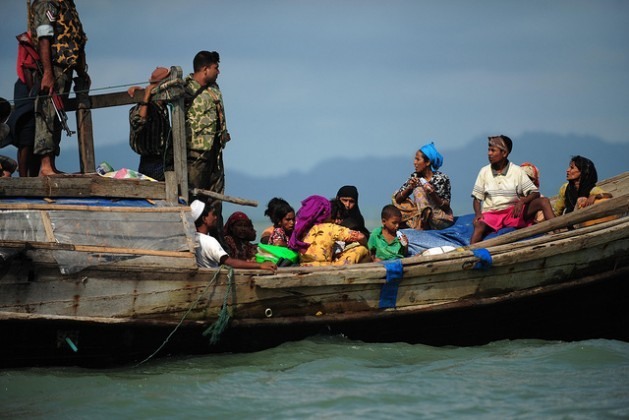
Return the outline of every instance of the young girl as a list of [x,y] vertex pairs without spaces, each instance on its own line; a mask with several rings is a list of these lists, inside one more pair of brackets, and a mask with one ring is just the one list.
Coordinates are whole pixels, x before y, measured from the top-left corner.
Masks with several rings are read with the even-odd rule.
[[261,238],[261,242],[271,245],[283,246],[286,247],[295,225],[295,212],[288,202],[280,198],[273,198],[270,201],[264,214],[269,217],[273,224],[272,229],[266,229]]

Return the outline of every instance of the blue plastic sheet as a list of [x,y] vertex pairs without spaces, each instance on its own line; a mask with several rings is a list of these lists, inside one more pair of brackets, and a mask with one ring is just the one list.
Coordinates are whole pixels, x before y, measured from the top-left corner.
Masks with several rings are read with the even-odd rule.
[[473,250],[473,255],[479,259],[473,267],[473,269],[478,270],[488,270],[492,266],[493,262],[491,255],[488,250],[483,248]]
[[[448,228],[440,230],[436,230],[420,231],[412,229],[404,229],[400,231],[407,236],[409,241],[408,252],[410,256],[419,254],[428,249],[437,247],[448,246],[452,246],[456,248],[470,245],[470,241],[473,231],[473,226],[474,214],[468,214],[456,218],[454,225]],[[484,239],[488,239],[515,230],[512,228],[504,228],[495,233],[490,234]]]
[[386,282],[382,286],[379,304],[379,308],[383,309],[386,308],[395,308],[396,306],[399,282],[403,277],[403,266],[401,260],[391,260],[391,261],[382,262],[386,269]]

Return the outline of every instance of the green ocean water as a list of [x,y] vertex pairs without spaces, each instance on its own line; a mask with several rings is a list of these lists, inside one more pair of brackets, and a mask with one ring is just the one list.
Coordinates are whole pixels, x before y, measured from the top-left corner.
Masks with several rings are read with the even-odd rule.
[[629,343],[610,340],[593,340],[569,343],[533,340],[501,341],[478,347],[434,347],[401,343],[375,344],[348,340],[342,337],[316,337],[251,354],[230,354],[153,360],[141,366],[101,370],[74,368],[32,368],[0,371],[0,416],[4,418],[88,419],[134,418],[330,418],[554,418],[558,419],[629,418]]

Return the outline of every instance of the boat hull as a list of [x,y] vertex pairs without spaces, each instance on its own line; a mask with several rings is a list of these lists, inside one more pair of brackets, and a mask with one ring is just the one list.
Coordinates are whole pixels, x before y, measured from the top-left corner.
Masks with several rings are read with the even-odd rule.
[[561,340],[610,339],[629,341],[629,283],[626,271],[614,276],[599,276],[588,281],[544,293],[524,294],[497,302],[478,302],[464,306],[418,311],[385,311],[365,317],[334,317],[316,322],[294,319],[287,322],[262,323],[235,322],[225,331],[218,344],[211,345],[208,336],[203,336],[208,324],[187,322],[178,327],[176,323],[152,322],[138,320],[115,323],[104,323],[67,319],[13,319],[0,321],[0,336],[10,339],[0,349],[0,359],[3,367],[55,365],[78,365],[90,367],[104,367],[139,362],[151,356],[186,355],[226,352],[249,352],[261,350],[317,334],[338,335],[354,340],[370,342],[402,342],[440,346],[447,345],[469,346],[483,344],[498,340],[527,339]]

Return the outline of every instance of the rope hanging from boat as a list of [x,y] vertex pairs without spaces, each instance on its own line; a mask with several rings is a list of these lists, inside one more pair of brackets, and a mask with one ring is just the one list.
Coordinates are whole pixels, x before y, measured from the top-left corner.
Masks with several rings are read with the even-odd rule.
[[[156,354],[163,349],[170,339],[183,323],[186,318],[192,310],[196,307],[199,302],[206,294],[210,286],[215,282],[219,275],[224,265],[221,265],[215,273],[212,279],[208,283],[202,292],[197,298],[191,305],[182,318],[160,346],[151,354],[146,358],[140,362],[133,366],[138,367],[152,359]],[[228,294],[232,284],[231,280],[233,275],[233,268],[229,267],[228,278]],[[227,295],[224,302],[224,306],[227,298]]]
[[233,272],[233,268],[229,267],[228,278],[228,283],[222,306],[219,315],[218,319],[209,327],[203,332],[203,336],[210,335],[210,344],[213,345],[217,343],[220,339],[220,337],[226,328],[228,324],[229,320],[231,316],[229,310],[227,301],[231,293],[232,288]]

